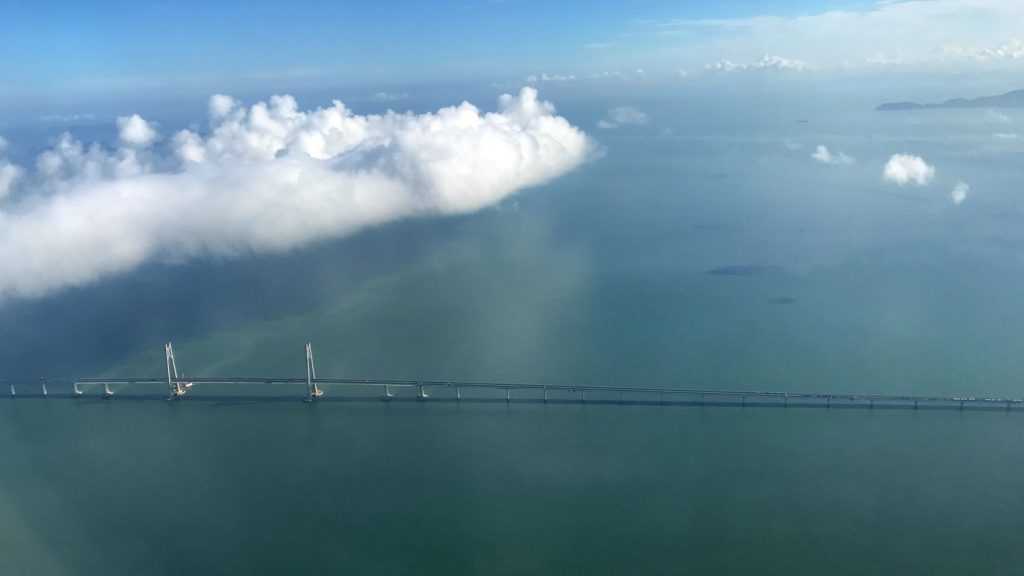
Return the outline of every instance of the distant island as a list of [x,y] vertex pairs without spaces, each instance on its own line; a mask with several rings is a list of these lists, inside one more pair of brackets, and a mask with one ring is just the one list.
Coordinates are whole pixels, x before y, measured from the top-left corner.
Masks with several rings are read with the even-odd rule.
[[959,98],[948,100],[942,103],[923,104],[912,102],[906,102],[884,103],[877,107],[877,111],[894,111],[928,109],[971,108],[1019,108],[1024,107],[1024,90],[1016,90],[1001,95],[982,97],[973,99]]

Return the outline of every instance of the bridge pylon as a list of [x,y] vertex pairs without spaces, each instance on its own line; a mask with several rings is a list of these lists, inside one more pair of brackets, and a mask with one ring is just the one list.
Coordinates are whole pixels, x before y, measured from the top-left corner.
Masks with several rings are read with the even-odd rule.
[[315,368],[313,352],[311,343],[307,341],[306,348],[307,385],[307,396],[305,400],[312,403],[323,395],[323,391],[319,389],[316,380]]
[[165,344],[165,353],[167,376],[167,381],[169,389],[169,395],[168,399],[176,399],[184,396],[193,383],[182,381],[183,375],[179,375],[176,365],[176,361],[172,344],[169,342]]

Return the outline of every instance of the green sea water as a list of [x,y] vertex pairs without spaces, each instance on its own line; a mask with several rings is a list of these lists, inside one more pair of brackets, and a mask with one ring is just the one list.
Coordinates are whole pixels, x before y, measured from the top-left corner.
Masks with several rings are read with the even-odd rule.
[[[983,111],[939,116],[813,115],[805,125],[786,118],[741,131],[676,116],[671,106],[650,111],[659,126],[599,135],[605,153],[571,175],[474,215],[404,222],[286,254],[228,261],[153,265],[135,274],[38,302],[12,303],[0,309],[3,374],[18,377],[80,375],[161,376],[164,341],[171,339],[186,375],[304,377],[303,344],[313,341],[320,377],[395,378],[862,393],[1024,396],[1024,316],[1019,145],[990,142]],[[1019,572],[1024,528],[1020,413],[801,410],[510,403],[354,402],[303,404],[299,386],[293,402],[171,402],[123,399],[3,398],[0,402],[0,574],[881,574],[1011,574]],[[935,185],[900,189],[880,182],[881,166],[891,153],[918,153],[940,168]],[[853,166],[821,166],[808,157],[819,142],[857,157]],[[958,207],[946,198],[956,180],[971,182],[972,195]],[[745,275],[708,274],[720,267],[741,267]]]

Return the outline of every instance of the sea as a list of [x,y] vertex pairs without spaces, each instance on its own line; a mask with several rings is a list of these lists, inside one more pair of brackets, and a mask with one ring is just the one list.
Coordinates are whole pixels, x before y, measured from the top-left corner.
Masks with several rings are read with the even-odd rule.
[[[922,82],[903,92],[849,78],[830,86],[760,82],[706,86],[541,86],[541,93],[596,142],[592,159],[572,173],[470,215],[401,221],[284,253],[231,259],[152,263],[134,272],[37,300],[0,303],[0,378],[159,377],[165,373],[164,343],[170,341],[185,376],[303,378],[305,342],[313,342],[318,377],[501,382],[1024,398],[1024,142],[1011,136],[1024,124],[1024,112],[982,109],[875,112],[880,101],[967,95]],[[1018,575],[1024,562],[1024,412],[735,407],[512,401],[468,390],[459,404],[443,389],[418,402],[413,389],[396,389],[392,403],[326,384],[324,397],[347,401],[303,403],[304,384],[251,390],[268,398],[204,398],[201,385],[180,402],[164,401],[161,387],[120,387],[105,401],[93,385],[76,401],[56,385],[45,400],[31,384],[0,398],[0,573],[9,575],[356,574]],[[931,184],[900,186],[882,179],[883,164],[895,153],[919,155],[937,170]],[[629,105],[647,113],[648,123],[603,130],[596,125],[608,108]],[[849,164],[824,165],[811,157],[819,144],[855,159]],[[958,205],[949,194],[960,181],[971,188]]]

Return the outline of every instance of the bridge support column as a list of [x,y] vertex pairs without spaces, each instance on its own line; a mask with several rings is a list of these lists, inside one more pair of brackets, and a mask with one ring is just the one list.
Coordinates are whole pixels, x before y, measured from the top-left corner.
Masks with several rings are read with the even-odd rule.
[[543,389],[543,402],[546,403],[548,402],[548,390],[546,386]]
[[12,384],[10,386],[10,396],[12,397],[16,396],[16,391],[15,386],[16,385]]
[[305,401],[312,402],[321,397],[323,393],[318,387],[316,380],[314,360],[312,347],[310,342],[307,342],[306,347],[307,386],[307,396]]
[[42,395],[44,398],[47,397],[47,389],[45,381],[42,381],[41,383]]
[[109,383],[104,383],[103,386],[102,398],[109,398],[113,396],[113,393],[109,386]]
[[382,400],[387,401],[388,401],[392,400],[394,396],[390,390],[389,384],[388,386],[386,383],[384,387],[385,391]]
[[874,404],[874,400],[873,398],[869,400],[869,408],[872,409],[873,409]]
[[77,398],[82,397],[83,393],[78,382],[74,382],[73,384],[72,395],[73,398]]
[[745,407],[746,405],[746,396],[744,395],[745,396],[741,396],[741,407]]
[[506,387],[505,389],[506,395],[506,403],[509,403],[510,401],[510,388]]
[[457,402],[460,402],[461,400],[461,387],[456,387],[457,397]]
[[429,398],[428,394],[425,391],[424,386],[421,382],[418,387],[418,392],[417,399],[421,401],[425,400]]

